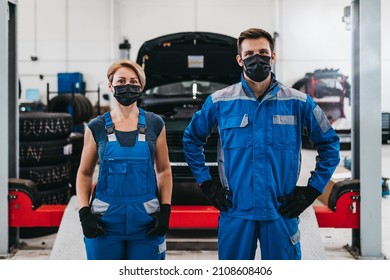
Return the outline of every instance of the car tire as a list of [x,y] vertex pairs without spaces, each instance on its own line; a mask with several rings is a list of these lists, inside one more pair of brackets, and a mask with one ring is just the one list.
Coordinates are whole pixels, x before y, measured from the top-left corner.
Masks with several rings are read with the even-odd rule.
[[64,185],[65,183],[69,183],[71,170],[71,165],[69,161],[64,163],[60,163],[53,165],[40,166],[20,167],[20,179],[28,179],[33,181],[37,186],[39,192],[46,191],[54,188],[59,185]]
[[35,141],[54,140],[67,138],[70,134],[72,129],[72,118],[70,114],[66,113],[59,113],[37,112],[21,112],[19,115],[19,137],[21,141]]
[[62,140],[42,141],[20,141],[19,146],[19,164],[21,167],[34,166],[38,166],[51,165],[59,163],[65,163],[68,159],[68,155],[66,151],[69,143],[68,139],[60,139]]
[[83,95],[79,94],[74,94],[74,105],[72,99],[72,94],[60,94],[51,99],[48,106],[49,112],[63,112],[71,114],[73,117],[73,121],[75,125],[85,122],[89,121],[92,116],[92,105],[90,101]]

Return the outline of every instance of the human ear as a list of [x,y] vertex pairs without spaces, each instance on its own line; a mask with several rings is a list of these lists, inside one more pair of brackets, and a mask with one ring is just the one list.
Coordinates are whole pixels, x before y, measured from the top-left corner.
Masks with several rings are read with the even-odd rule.
[[275,63],[276,57],[276,53],[274,52],[272,52],[271,57],[271,64]]
[[242,67],[243,67],[243,63],[242,59],[240,55],[236,55],[236,60],[238,64]]
[[115,90],[114,89],[111,83],[108,83],[108,87],[113,94]]

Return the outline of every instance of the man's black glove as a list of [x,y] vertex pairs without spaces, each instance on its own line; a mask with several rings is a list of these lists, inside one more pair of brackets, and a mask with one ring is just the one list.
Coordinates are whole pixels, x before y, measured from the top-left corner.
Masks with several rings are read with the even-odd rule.
[[164,236],[167,232],[169,228],[169,224],[171,209],[171,205],[167,204],[162,204],[160,207],[160,211],[153,214],[152,215],[154,219],[154,224],[151,229],[147,232],[147,236],[151,237],[156,236]]
[[311,205],[314,201],[321,193],[315,188],[308,185],[307,187],[298,186],[294,189],[293,193],[287,196],[278,198],[279,203],[280,202],[284,204],[279,208],[278,212],[283,216],[290,218],[290,219],[298,217],[305,209]]
[[215,184],[212,180],[208,180],[199,185],[201,189],[208,199],[218,210],[223,211],[227,211],[230,207],[231,209],[232,205],[231,201],[227,200],[226,195],[232,196],[232,192],[226,188],[222,186]]
[[88,238],[94,238],[100,235],[105,235],[106,233],[101,226],[98,221],[98,217],[92,213],[90,207],[88,206],[84,206],[86,207],[82,207],[79,211],[79,216],[83,231],[84,236]]

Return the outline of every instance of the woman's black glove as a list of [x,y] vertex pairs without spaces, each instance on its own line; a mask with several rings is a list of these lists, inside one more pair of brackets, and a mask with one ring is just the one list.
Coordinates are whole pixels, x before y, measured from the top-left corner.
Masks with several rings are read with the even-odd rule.
[[160,211],[153,214],[152,215],[154,219],[154,224],[152,228],[147,232],[147,236],[151,237],[158,236],[164,236],[167,232],[169,228],[169,224],[171,209],[171,205],[167,204],[162,204],[160,207]]
[[305,187],[300,186],[296,186],[292,194],[284,197],[279,197],[278,200],[280,202],[284,204],[279,208],[278,212],[283,216],[290,218],[290,219],[298,217],[306,208],[310,206],[321,193],[315,188],[309,185]]
[[214,206],[219,210],[222,211],[227,211],[229,207],[230,208],[232,207],[232,203],[226,198],[227,195],[232,196],[232,192],[226,188],[220,185],[215,184],[212,180],[208,180],[199,185],[201,189],[208,199],[212,204]]
[[100,235],[105,235],[106,233],[101,226],[98,221],[98,217],[92,213],[90,207],[88,206],[84,206],[86,207],[82,207],[79,211],[79,216],[83,231],[84,236],[88,238],[94,238]]

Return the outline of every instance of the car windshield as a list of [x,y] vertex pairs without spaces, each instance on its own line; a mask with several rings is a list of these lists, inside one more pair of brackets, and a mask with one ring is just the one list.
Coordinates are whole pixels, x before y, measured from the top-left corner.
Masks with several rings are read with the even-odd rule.
[[198,95],[208,95],[226,86],[226,84],[218,83],[214,82],[193,80],[191,81],[183,81],[164,85],[155,87],[147,90],[145,92],[146,95],[172,96],[192,96],[194,97]]
[[140,106],[146,110],[153,112],[160,115],[167,120],[173,121],[179,119],[189,120],[195,112],[199,110],[208,96],[217,90],[227,86],[226,84],[204,81],[192,80],[190,81],[183,81],[159,86],[146,90],[140,100]]

